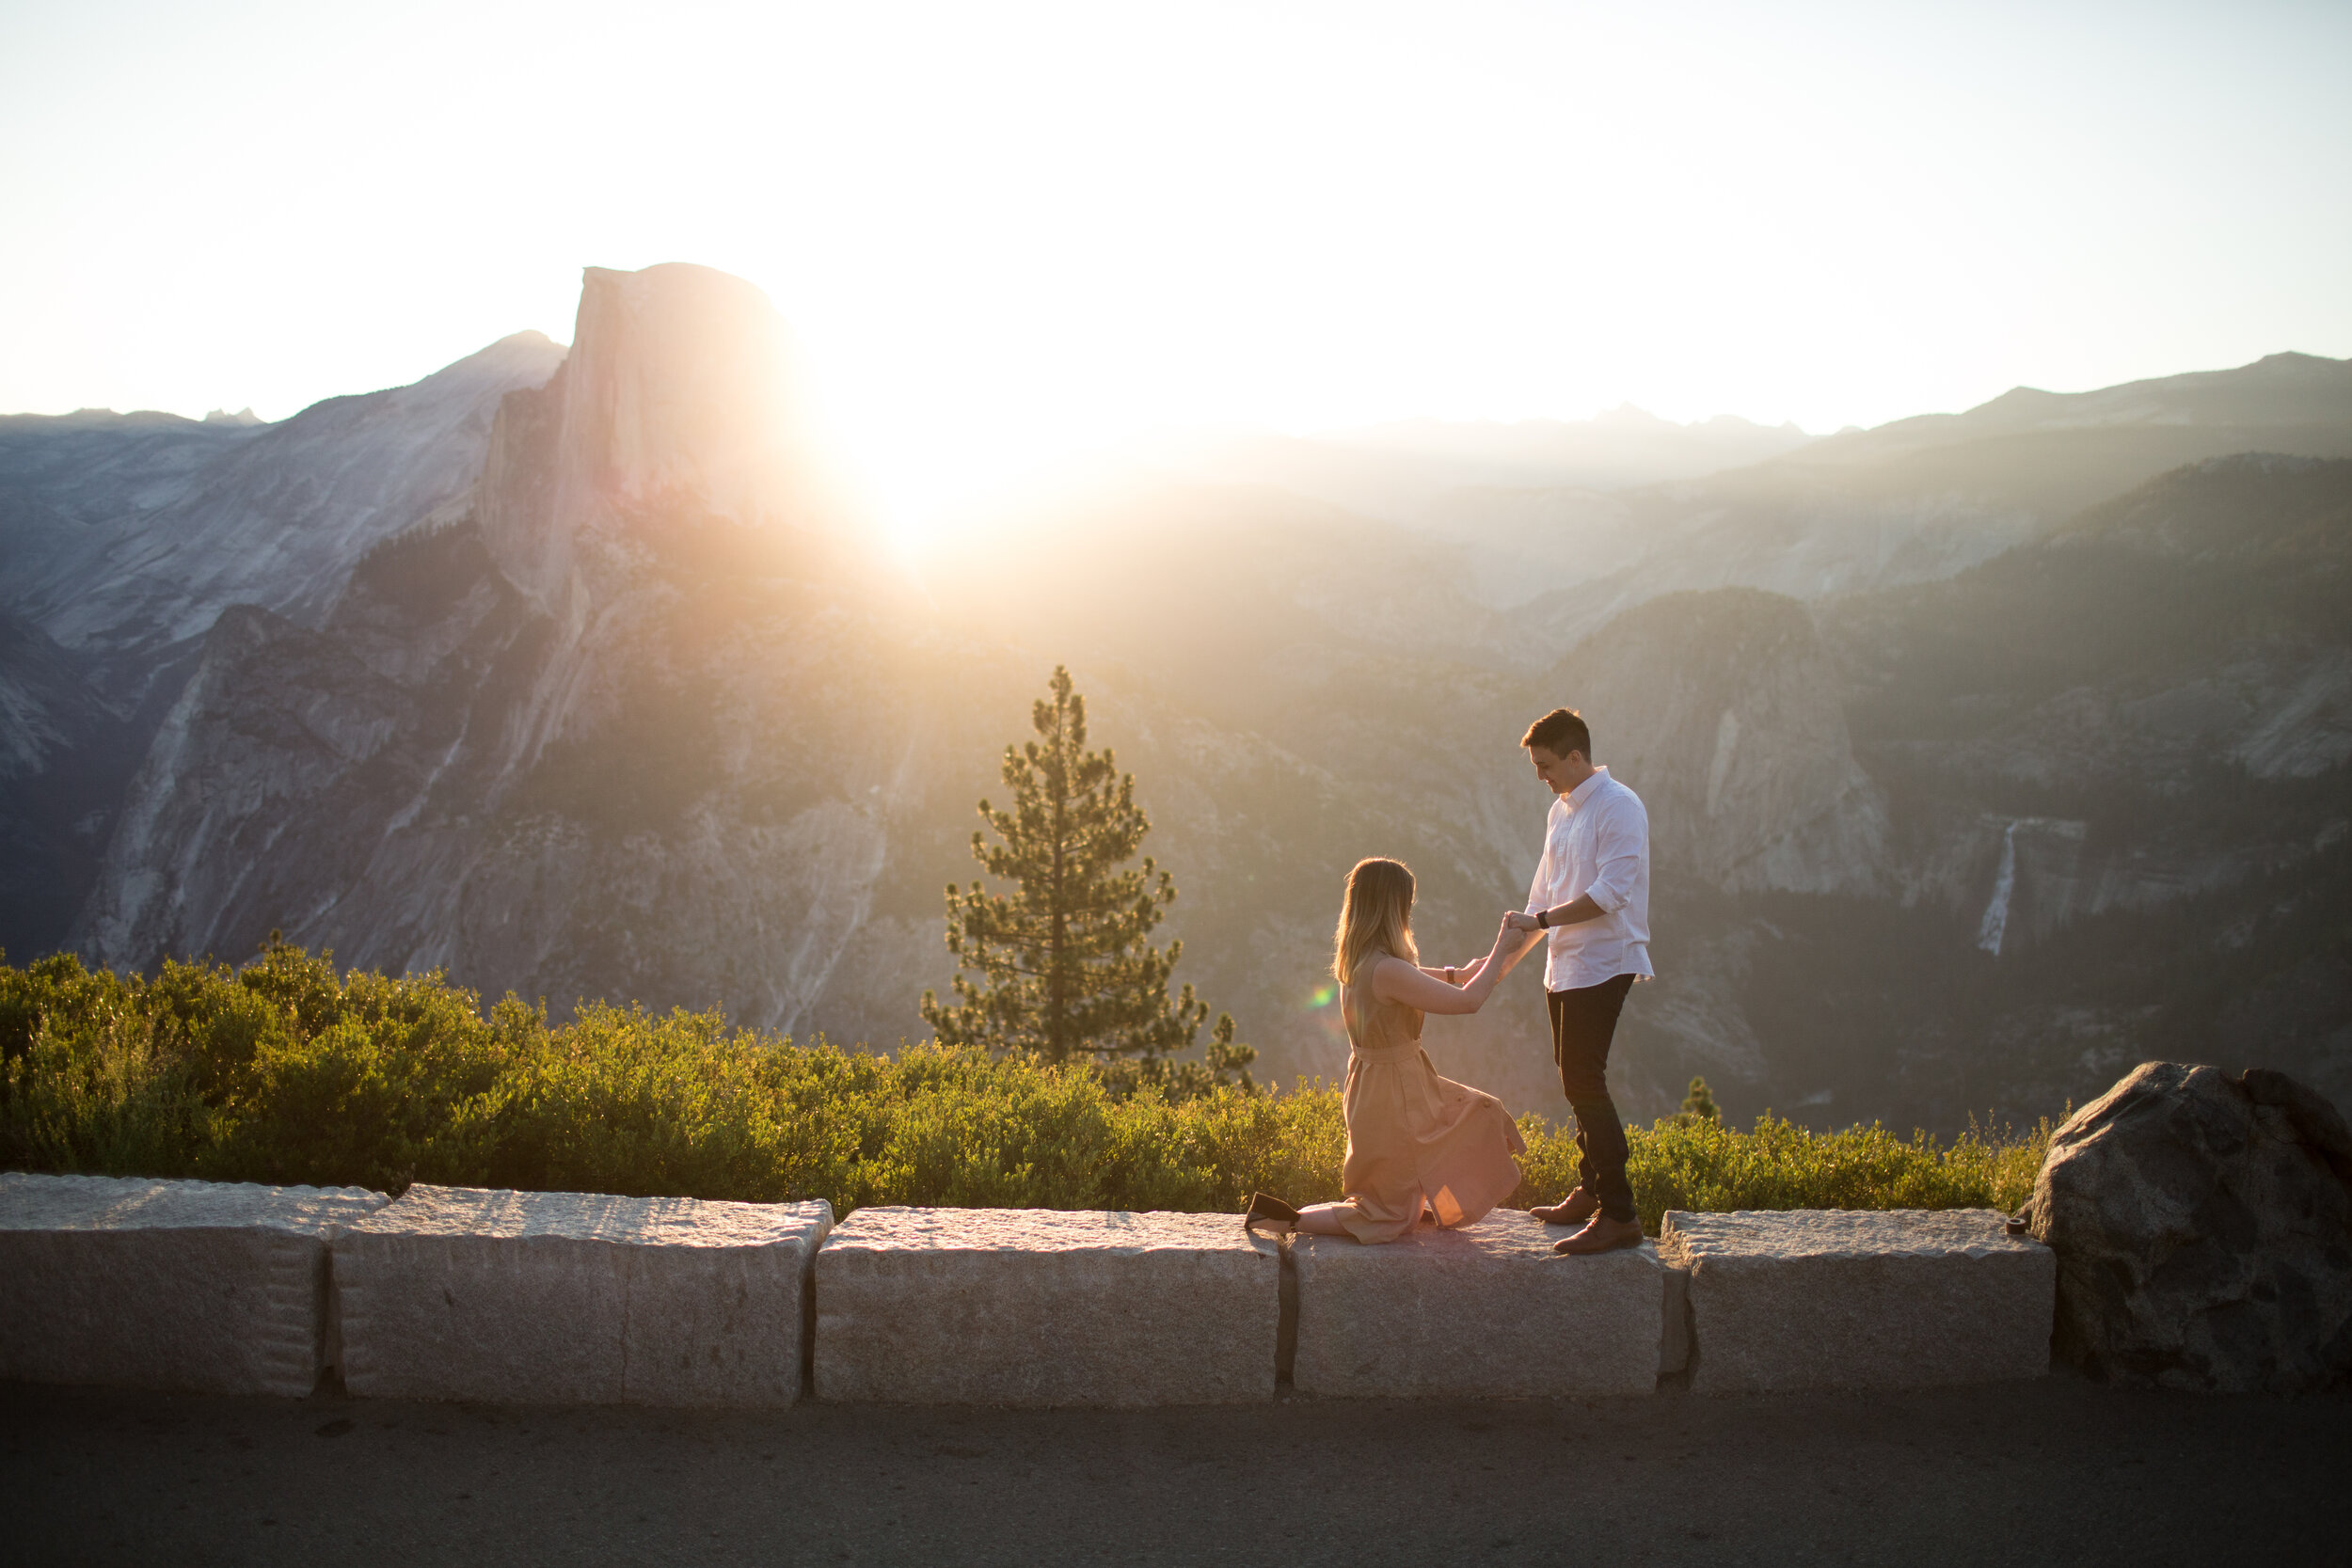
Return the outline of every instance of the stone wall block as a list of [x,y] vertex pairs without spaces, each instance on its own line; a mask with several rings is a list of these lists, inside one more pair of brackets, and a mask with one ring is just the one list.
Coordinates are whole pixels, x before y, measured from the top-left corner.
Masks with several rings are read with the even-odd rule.
[[2056,1265],[2050,1250],[2028,1238],[2010,1236],[1997,1211],[1814,1211],[1667,1213],[1659,1248],[1668,1262],[1688,1269],[1693,1392],[1896,1388],[2017,1380],[2046,1373],[2055,1308]]
[[1552,1244],[1568,1233],[1516,1211],[1496,1211],[1475,1225],[1453,1230],[1419,1229],[1394,1243],[1367,1246],[1346,1238],[1300,1235],[1293,1243],[1298,1285],[1298,1333],[1293,1382],[1301,1393],[1369,1397],[1536,1397],[1653,1392],[1670,1344],[1666,1313],[1668,1275],[1653,1244],[1588,1258],[1557,1256]]
[[1279,1249],[1274,1241],[1246,1237],[1238,1215],[869,1207],[836,1228],[816,1259],[816,1397],[829,1402],[1125,1406],[1254,1402],[1273,1398],[1279,1313]]
[[389,1200],[366,1190],[0,1173],[0,1379],[232,1394],[309,1395],[331,1358],[334,1336],[328,1291],[328,1243],[341,1225],[362,1218]]
[[755,1407],[789,1404],[802,1393],[804,1302],[810,1262],[833,1223],[828,1203],[761,1204],[419,1186],[335,1242],[335,1278],[342,1307],[345,1385],[353,1394],[416,1399]]

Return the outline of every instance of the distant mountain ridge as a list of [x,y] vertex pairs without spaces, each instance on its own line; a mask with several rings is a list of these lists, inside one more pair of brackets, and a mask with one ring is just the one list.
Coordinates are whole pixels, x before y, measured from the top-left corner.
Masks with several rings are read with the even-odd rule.
[[2352,362],[2292,352],[2270,355],[2245,366],[2153,378],[2080,393],[2056,393],[2022,386],[1960,414],[1918,416],[1836,437],[1815,456],[1843,458],[1853,451],[1944,443],[1992,435],[2147,425],[2201,426],[2254,430],[2307,429],[2352,424]]
[[1515,422],[1414,420],[1332,431],[1304,437],[1239,436],[1205,445],[1178,459],[1184,470],[1217,482],[1274,484],[1391,521],[1410,522],[1422,517],[1450,491],[1475,487],[1616,489],[1691,479],[1785,453],[1815,439],[1791,424],[1770,429],[1731,415],[1682,426],[1623,404],[1588,420],[1533,420]]
[[2250,451],[2320,459],[2352,456],[2352,362],[2276,355],[2254,365],[2075,395],[2016,390],[1963,415],[1927,416],[1820,440],[1769,461],[1689,482],[1603,497],[1566,491],[1461,498],[1445,536],[1464,540],[1517,530],[1548,539],[1549,548],[1522,550],[1508,565],[1512,607],[1527,633],[1564,647],[1645,597],[1672,589],[1750,585],[1804,599],[1946,577],[2045,534],[2079,512],[2181,466]]

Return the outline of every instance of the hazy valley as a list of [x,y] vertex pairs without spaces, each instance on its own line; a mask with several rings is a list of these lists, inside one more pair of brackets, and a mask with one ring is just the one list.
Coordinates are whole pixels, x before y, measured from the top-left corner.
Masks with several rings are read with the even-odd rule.
[[[2021,389],[1976,409],[1817,439],[1728,420],[1685,429],[1624,414],[1579,427],[1389,427],[1317,442],[1221,441],[1064,493],[909,576],[828,482],[768,302],[723,274],[589,272],[572,347],[520,334],[409,388],[330,401],[268,427],[102,414],[0,420],[1,943],[15,961],[61,945],[129,968],[178,953],[243,957],[273,927],[354,965],[437,968],[486,992],[728,1007],[742,1022],[891,1047],[920,1033],[915,997],[946,980],[940,887],[968,877],[972,811],[1055,662],[1068,662],[1155,823],[1149,848],[1175,872],[1188,977],[1281,1075],[1338,1072],[1345,1049],[1319,991],[1341,876],[1363,853],[1397,853],[1422,876],[1423,945],[1467,958],[1525,891],[1547,799],[1512,744],[1530,717],[1562,702],[1586,712],[1601,760],[1648,801],[1657,843],[1657,984],[1637,991],[1619,1042],[1622,1098],[1655,1116],[1704,1071],[1729,1112],[1954,1128],[1972,1111],[2026,1117],[2096,1091],[2142,1056],[2267,1063],[2352,1102],[2352,364],[2296,356],[2070,397]],[[1439,1066],[1536,1111],[1559,1108],[1532,979],[1480,1019],[1431,1024]]]

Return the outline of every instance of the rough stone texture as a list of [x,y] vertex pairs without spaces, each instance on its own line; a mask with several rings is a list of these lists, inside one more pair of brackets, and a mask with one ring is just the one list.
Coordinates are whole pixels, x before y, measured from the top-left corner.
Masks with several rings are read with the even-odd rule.
[[2005,1233],[2005,1216],[1993,1210],[1962,1211],[1668,1212],[1659,1245],[1663,1259],[1690,1270],[1691,1386],[1696,1392],[1885,1388],[1976,1383],[2042,1376],[2048,1368],[2055,1262],[2046,1247]]
[[346,1348],[343,1378],[354,1395],[550,1403],[771,1406],[790,1404],[800,1395],[809,1262],[832,1225],[824,1201],[773,1205],[572,1194],[419,1187],[336,1239],[335,1270]]
[[2280,1073],[2252,1069],[2235,1080],[2216,1068],[2149,1062],[2070,1118],[2054,1137],[2030,1206],[2031,1229],[2058,1255],[2058,1352],[2104,1376],[2193,1390],[2291,1392],[2340,1385],[2352,1377],[2352,1135],[2327,1099]]
[[1294,1384],[1300,1392],[1357,1396],[1521,1396],[1650,1393],[1656,1386],[1665,1348],[1666,1274],[1652,1244],[1581,1259],[1556,1255],[1551,1245],[1567,1233],[1516,1211],[1496,1211],[1475,1225],[1453,1230],[1420,1228],[1394,1243],[1367,1246],[1346,1238],[1299,1236],[1292,1243],[1299,1296]]
[[816,1261],[816,1395],[826,1402],[1135,1406],[1268,1401],[1274,1396],[1279,1307],[1279,1245],[1246,1235],[1238,1216],[1152,1212],[873,1208],[861,1210],[835,1230]]
[[230,1394],[309,1395],[334,1355],[327,1242],[337,1228],[386,1204],[385,1196],[361,1190],[0,1173],[0,1380],[79,1383]]

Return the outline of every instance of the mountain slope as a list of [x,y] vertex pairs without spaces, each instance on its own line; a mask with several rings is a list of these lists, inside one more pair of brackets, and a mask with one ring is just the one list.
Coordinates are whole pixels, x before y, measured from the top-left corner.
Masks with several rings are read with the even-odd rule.
[[1680,589],[1750,585],[1808,600],[1947,577],[2042,535],[2080,512],[2180,466],[2249,451],[2323,458],[2352,457],[2352,362],[2282,354],[2231,371],[2202,372],[2076,395],[2019,389],[1963,414],[1927,416],[1821,439],[1770,461],[1679,483],[1601,497],[1580,491],[1465,493],[1443,531],[1448,538],[1496,537],[1502,530],[1529,532],[1514,618],[1522,634],[1561,649],[1642,599]]
[[365,549],[464,491],[481,466],[496,404],[508,389],[540,384],[560,364],[564,350],[536,333],[507,338],[406,388],[324,401],[238,443],[189,480],[185,489],[159,508],[93,523],[86,539],[50,557],[21,589],[12,607],[91,666],[101,687],[131,702],[231,604],[251,603],[303,619],[321,613]]
[[2176,470],[2086,514],[2040,543],[1947,580],[1831,602],[1818,612],[1858,764],[1886,802],[1880,896],[1734,895],[1721,879],[1677,884],[1659,944],[1661,971],[1687,958],[1705,974],[1715,1010],[1694,1021],[1629,1011],[1629,1051],[1663,1086],[1725,1058],[1723,1039],[1754,1040],[1748,1076],[1724,1096],[1735,1110],[1815,1105],[1823,1120],[1864,1114],[1948,1129],[1973,1110],[2019,1117],[2096,1092],[2122,1065],[2151,1056],[2272,1064],[2352,1099],[2352,910],[2344,897],[2352,789],[2352,464],[2247,454]]
[[0,651],[0,681],[50,717],[26,721],[25,766],[0,775],[0,841],[9,846],[0,943],[27,954],[58,945],[87,895],[118,806],[215,624],[238,604],[314,625],[366,551],[465,490],[484,462],[492,415],[505,391],[546,380],[564,350],[534,333],[512,336],[407,388],[325,401],[277,425],[209,424],[153,415],[0,420],[0,610],[12,628]]

